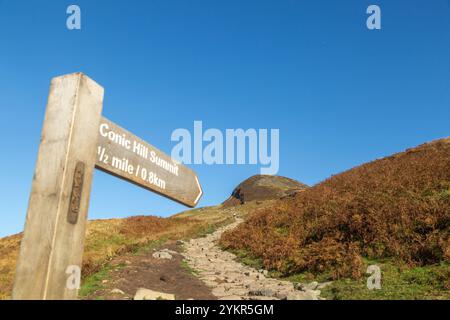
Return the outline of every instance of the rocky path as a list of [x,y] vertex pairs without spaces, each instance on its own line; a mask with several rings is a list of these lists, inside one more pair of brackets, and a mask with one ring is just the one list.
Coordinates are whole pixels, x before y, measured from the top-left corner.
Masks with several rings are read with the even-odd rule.
[[316,300],[320,299],[320,290],[325,284],[312,283],[299,286],[297,290],[291,282],[266,277],[267,271],[255,269],[244,265],[236,261],[236,256],[228,252],[222,251],[217,244],[217,242],[224,231],[231,229],[235,227],[242,222],[242,219],[237,218],[235,222],[227,226],[220,228],[213,233],[202,238],[193,239],[185,243],[183,255],[189,266],[198,272],[199,277],[206,285],[212,289],[212,294],[220,300],[276,300],[280,299],[295,300]]

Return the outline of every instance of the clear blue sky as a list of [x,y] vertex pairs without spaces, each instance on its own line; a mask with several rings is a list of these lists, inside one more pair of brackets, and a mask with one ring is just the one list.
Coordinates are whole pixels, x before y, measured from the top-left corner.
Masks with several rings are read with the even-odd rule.
[[[77,1],[36,1],[0,0],[0,169],[0,236],[19,232],[23,228],[50,80],[53,76],[82,71],[106,88],[104,115],[164,151],[170,152],[174,144],[169,138],[175,128],[192,128],[194,120],[202,120],[206,128],[280,128],[280,174],[311,184],[354,166],[430,140],[450,135],[450,2],[446,0],[370,1],[231,0]],[[121,217],[140,214],[168,215],[184,210],[182,206],[100,172],[96,171],[89,215],[91,219]],[[226,198],[236,184],[259,171],[259,166],[198,166],[191,166],[198,174],[206,192],[199,206],[216,204]],[[82,9],[82,31],[69,31],[66,27],[66,7],[74,2]],[[382,9],[382,30],[370,32],[366,27],[366,7],[377,3]]]

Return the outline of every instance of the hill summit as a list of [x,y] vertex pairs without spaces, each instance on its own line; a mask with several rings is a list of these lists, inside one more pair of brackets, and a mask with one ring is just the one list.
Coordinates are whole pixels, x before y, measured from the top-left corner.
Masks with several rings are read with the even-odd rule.
[[240,183],[233,191],[231,195],[223,204],[225,206],[233,206],[241,204],[251,201],[259,201],[279,199],[296,193],[306,189],[308,186],[292,179],[280,176],[262,175],[255,175]]

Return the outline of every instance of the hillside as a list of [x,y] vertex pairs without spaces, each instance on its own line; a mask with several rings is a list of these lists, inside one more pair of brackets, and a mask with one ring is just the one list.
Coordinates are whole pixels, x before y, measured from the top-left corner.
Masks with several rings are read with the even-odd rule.
[[[236,229],[223,235],[220,243],[224,248],[247,253],[249,257],[260,260],[264,267],[286,276],[307,272],[318,275],[327,273],[331,279],[339,279],[343,277],[360,278],[365,271],[365,261],[392,259],[398,265],[410,267],[450,263],[450,137],[422,145],[388,157],[368,163],[332,177],[302,192],[275,202],[271,207],[255,213]],[[450,291],[450,268],[446,267],[440,277],[446,288]]]
[[[122,219],[94,220],[88,223],[82,270],[84,279],[100,271],[115,257],[127,254],[131,254],[172,241],[200,236],[213,230],[219,226],[229,223],[233,218],[233,214],[240,211],[236,210],[229,210],[219,207],[209,207],[191,210],[178,214],[169,218],[162,218],[151,216],[139,216]],[[0,239],[0,300],[10,298],[21,237],[21,233],[13,236]],[[241,209],[246,211],[245,207]]]
[[[231,196],[221,205],[185,211],[169,218],[142,216],[119,219],[88,221],[83,263],[83,279],[80,294],[81,299],[129,299],[142,286],[164,292],[176,293],[180,299],[209,299],[230,293],[222,287],[229,286],[230,277],[235,277],[234,294],[245,296],[272,294],[268,298],[280,298],[278,290],[292,286],[285,281],[276,281],[273,277],[292,281],[295,285],[316,280],[324,284],[333,279],[332,284],[322,290],[326,299],[415,299],[419,298],[450,299],[450,138],[429,143],[385,158],[368,163],[332,177],[310,188],[289,178],[258,175],[245,180],[234,189]],[[0,239],[0,299],[10,298],[21,235],[21,234]],[[364,274],[369,263],[382,266],[384,290],[375,293],[367,289]],[[155,250],[175,251],[173,260],[158,260],[153,257]],[[309,292],[287,289],[288,295],[303,299]],[[221,247],[236,254],[225,252],[211,239],[220,239]],[[258,283],[263,286],[270,285],[278,289],[268,290],[258,287]],[[195,239],[180,246],[177,240]],[[248,290],[241,283],[254,282]],[[190,253],[191,259],[182,260],[183,255]],[[212,269],[216,270],[216,276],[208,275]],[[211,277],[217,278],[213,289]],[[206,274],[199,278],[199,270]],[[127,295],[118,294],[122,289]]]
[[[96,278],[98,274],[103,274],[105,270],[109,269],[112,262],[122,260],[122,257],[139,252],[143,252],[182,239],[189,239],[210,233],[218,227],[228,224],[233,221],[236,215],[244,216],[260,208],[264,208],[272,203],[271,199],[277,199],[291,192],[305,187],[294,180],[281,177],[255,176],[242,183],[235,189],[246,195],[246,201],[237,201],[240,205],[236,207],[228,201],[228,205],[221,205],[190,210],[178,214],[168,218],[163,218],[151,216],[139,216],[120,219],[92,220],[88,222],[82,269],[84,282],[89,288],[92,277]],[[22,235],[18,234],[0,239],[0,299],[8,299],[11,293],[19,248]],[[262,200],[256,203],[255,199]],[[128,261],[134,259],[128,257]]]

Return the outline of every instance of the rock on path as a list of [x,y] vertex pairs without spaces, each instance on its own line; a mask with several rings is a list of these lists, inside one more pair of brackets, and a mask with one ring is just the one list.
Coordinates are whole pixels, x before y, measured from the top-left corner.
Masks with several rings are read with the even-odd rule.
[[236,261],[236,256],[229,252],[222,251],[217,244],[223,232],[234,228],[244,220],[237,218],[235,222],[219,229],[203,238],[192,239],[184,244],[185,249],[183,253],[185,259],[190,267],[197,271],[200,279],[207,285],[212,288],[212,294],[221,300],[278,300],[282,299],[293,300],[316,300],[320,299],[320,290],[316,290],[317,286],[299,286],[301,290],[295,289],[293,283],[266,277],[267,272],[262,270],[259,271]]

